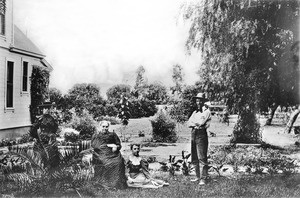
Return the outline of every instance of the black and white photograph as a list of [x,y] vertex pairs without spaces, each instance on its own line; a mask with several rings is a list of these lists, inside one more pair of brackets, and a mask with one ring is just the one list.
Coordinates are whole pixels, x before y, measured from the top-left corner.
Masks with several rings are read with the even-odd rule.
[[300,198],[300,67],[299,63],[300,31],[300,0],[78,0],[0,0],[0,198],[35,197],[77,197],[82,198],[105,197],[146,198],[223,197]]

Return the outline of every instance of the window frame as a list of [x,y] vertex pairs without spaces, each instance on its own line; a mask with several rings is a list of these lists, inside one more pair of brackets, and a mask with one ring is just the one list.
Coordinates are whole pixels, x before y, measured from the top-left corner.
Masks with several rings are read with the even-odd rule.
[[2,23],[0,23],[0,33],[0,37],[5,37],[6,33],[6,18],[7,8],[7,4],[6,0],[5,0],[0,0],[0,4],[2,4],[2,1],[3,1],[4,7],[5,7],[3,13],[0,12],[0,16],[2,19],[0,22],[2,21]]
[[[5,67],[6,65],[5,70],[5,97],[4,108],[6,113],[6,111],[10,111],[14,112],[15,106],[14,102],[15,102],[14,98],[15,94],[14,95],[14,90],[15,82],[14,84],[15,78],[15,61],[11,59],[6,59],[5,62],[6,60]],[[8,81],[7,83],[8,79],[7,80],[8,76],[8,66],[9,62],[12,62],[13,64],[13,72],[12,79],[13,77],[12,82],[12,107],[8,107],[7,101],[8,93]]]
[[[29,94],[30,86],[30,74],[29,72],[30,68],[30,64],[29,60],[22,58],[21,65],[21,69],[20,84],[20,89],[21,89],[20,91],[21,95],[27,95]],[[23,89],[24,87],[23,88],[24,82],[23,83],[24,79],[24,63],[27,63],[27,90],[24,91]]]

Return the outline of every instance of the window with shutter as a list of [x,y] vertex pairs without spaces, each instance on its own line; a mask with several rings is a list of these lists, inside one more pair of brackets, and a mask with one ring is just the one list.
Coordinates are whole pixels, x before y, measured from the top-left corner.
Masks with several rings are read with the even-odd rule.
[[23,61],[23,69],[22,84],[22,92],[28,92],[28,62]]
[[7,76],[6,93],[6,108],[13,108],[13,87],[14,83],[13,85],[14,77],[14,62],[8,61],[7,62]]
[[6,0],[0,0],[0,35],[5,35],[5,22],[6,6]]

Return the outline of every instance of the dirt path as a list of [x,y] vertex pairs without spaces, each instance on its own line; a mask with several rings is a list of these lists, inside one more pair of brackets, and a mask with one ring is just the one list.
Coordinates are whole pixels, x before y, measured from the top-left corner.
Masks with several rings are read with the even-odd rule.
[[263,141],[272,145],[283,147],[289,147],[294,146],[297,139],[294,134],[289,134],[283,133],[284,131],[284,126],[278,126],[275,125],[271,126],[264,126],[263,129],[262,137]]

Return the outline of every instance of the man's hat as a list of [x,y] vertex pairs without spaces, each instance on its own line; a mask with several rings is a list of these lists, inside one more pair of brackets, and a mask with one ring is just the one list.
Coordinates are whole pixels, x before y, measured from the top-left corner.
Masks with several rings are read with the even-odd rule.
[[206,102],[207,101],[209,101],[206,97],[205,93],[200,93],[202,92],[198,93],[195,97],[194,95],[193,99],[200,99]]

